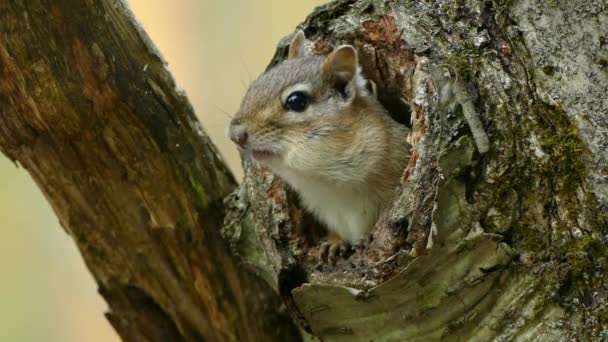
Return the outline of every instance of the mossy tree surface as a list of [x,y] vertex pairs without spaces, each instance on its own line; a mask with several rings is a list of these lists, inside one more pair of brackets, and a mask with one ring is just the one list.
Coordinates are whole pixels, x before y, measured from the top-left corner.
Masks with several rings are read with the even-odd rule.
[[[366,1],[336,1],[318,9],[300,26],[312,42],[311,51],[324,54],[339,44],[353,44],[358,50],[364,73],[378,84],[380,99],[398,120],[411,123],[412,161],[405,171],[401,185],[377,225],[371,245],[335,266],[314,267],[316,236],[307,233],[317,225],[298,208],[297,201],[279,179],[248,164],[245,181],[233,200],[232,220],[225,230],[237,253],[280,291],[307,330],[328,340],[360,341],[499,340],[608,340],[606,269],[607,263],[608,151],[608,73],[599,61],[608,54],[604,36],[608,19],[605,3],[588,1],[583,4],[556,1]],[[287,39],[282,41],[272,64],[284,58]],[[264,253],[249,247],[260,242]]]
[[[119,1],[59,1],[47,7],[38,1],[0,3],[0,147],[7,156],[23,165],[40,185],[67,231],[73,236],[110,306],[109,318],[125,340],[291,340],[300,338],[282,317],[262,279],[279,294],[295,321],[309,333],[328,341],[531,340],[608,340],[606,302],[608,176],[608,73],[603,62],[608,57],[606,5],[600,2],[459,0],[411,1],[340,0],[316,9],[301,26],[309,38],[312,52],[325,53],[338,44],[351,43],[357,48],[364,73],[378,85],[379,97],[397,120],[411,125],[412,159],[403,175],[401,185],[379,220],[370,245],[335,265],[316,266],[316,248],[322,230],[299,206],[297,197],[275,176],[245,161],[245,180],[222,204],[220,200],[236,185],[155,52]],[[260,277],[252,278],[228,256],[217,234],[225,211],[222,233],[241,262]],[[287,39],[281,42],[271,65],[285,58]],[[266,312],[273,320],[257,319]]]

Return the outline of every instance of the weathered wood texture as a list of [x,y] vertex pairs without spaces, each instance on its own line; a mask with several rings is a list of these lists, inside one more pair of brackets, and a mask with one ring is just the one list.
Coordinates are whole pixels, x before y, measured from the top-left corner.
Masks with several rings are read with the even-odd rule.
[[278,298],[266,284],[240,269],[227,252],[218,233],[223,219],[222,199],[237,184],[198,122],[185,96],[178,90],[161,57],[137,24],[123,2],[111,0],[8,1],[0,1],[0,148],[4,154],[27,170],[41,188],[64,228],[74,239],[110,308],[107,317],[125,341],[282,341],[300,339],[297,329],[278,309]]
[[[301,26],[310,40],[312,52],[326,53],[339,44],[353,44],[359,52],[364,73],[378,84],[380,98],[396,118],[412,125],[413,158],[404,173],[402,183],[377,225],[371,245],[334,266],[315,267],[316,244],[315,223],[299,209],[297,200],[280,179],[248,162],[244,183],[228,200],[230,209],[224,234],[241,258],[282,294],[290,309],[313,334],[332,341],[423,341],[446,340],[476,341],[505,340],[531,341],[608,340],[607,240],[608,178],[608,62],[608,6],[602,1],[412,1],[341,0],[317,9]],[[272,65],[285,57],[288,39],[281,41]]]

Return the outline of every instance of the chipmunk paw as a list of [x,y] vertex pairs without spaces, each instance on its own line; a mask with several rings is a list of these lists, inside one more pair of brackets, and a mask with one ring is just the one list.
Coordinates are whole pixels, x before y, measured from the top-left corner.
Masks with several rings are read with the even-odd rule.
[[337,258],[340,257],[347,259],[352,252],[352,246],[347,242],[337,238],[329,238],[328,240],[321,243],[318,254],[319,264],[328,263],[332,265],[335,265]]

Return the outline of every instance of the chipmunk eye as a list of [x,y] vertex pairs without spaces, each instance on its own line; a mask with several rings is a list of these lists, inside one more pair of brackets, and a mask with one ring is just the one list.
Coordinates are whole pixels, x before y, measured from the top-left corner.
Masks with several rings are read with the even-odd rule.
[[296,91],[288,95],[285,101],[284,108],[290,111],[301,112],[308,108],[309,102],[309,97],[304,93],[300,91]]

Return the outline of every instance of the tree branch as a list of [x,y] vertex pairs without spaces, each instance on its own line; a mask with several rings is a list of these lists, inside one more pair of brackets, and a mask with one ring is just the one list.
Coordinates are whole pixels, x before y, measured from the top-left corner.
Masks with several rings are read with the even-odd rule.
[[47,197],[65,230],[73,237],[110,308],[107,316],[124,340],[139,341],[195,340],[248,341],[296,339],[299,334],[291,322],[279,313],[277,298],[264,283],[239,268],[228,254],[218,234],[223,217],[222,199],[236,185],[233,177],[198,122],[185,96],[178,90],[161,57],[138,25],[123,1],[47,1],[2,1],[0,8],[0,148],[7,156],[26,168]]

